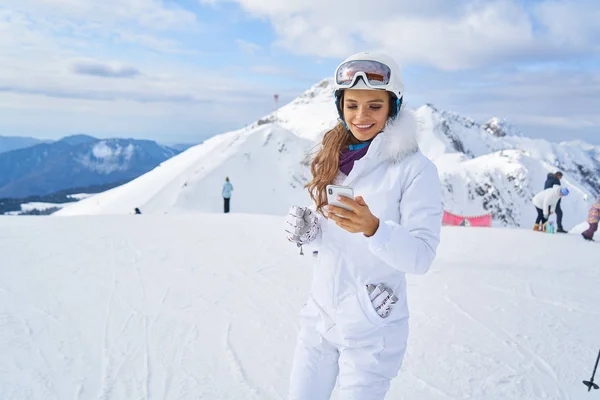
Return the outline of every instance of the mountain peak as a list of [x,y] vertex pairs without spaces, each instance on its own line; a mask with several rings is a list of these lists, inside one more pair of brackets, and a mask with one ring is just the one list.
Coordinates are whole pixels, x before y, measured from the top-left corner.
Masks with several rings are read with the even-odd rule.
[[522,136],[520,132],[509,123],[506,119],[502,119],[494,117],[481,126],[483,129],[490,134],[497,137],[512,136]]
[[77,135],[72,135],[64,137],[58,141],[71,145],[75,145],[91,143],[96,141],[99,140],[91,136],[83,134],[75,134]]
[[430,103],[425,103],[425,105],[423,107],[430,109],[434,112],[439,113],[440,111],[434,104]]
[[478,129],[479,125],[476,121],[471,118],[463,116],[457,113],[440,109],[431,103],[427,103],[418,110],[423,110],[428,111],[432,114],[439,116],[441,118],[450,122],[456,122],[465,127],[470,128],[474,127]]
[[332,78],[325,78],[313,86],[305,92],[298,97],[298,99],[311,99],[323,94],[327,96],[333,97],[334,87],[334,83]]
[[29,137],[9,136],[4,136],[0,135],[0,153],[16,150],[33,146],[38,144],[45,143],[49,143],[52,141],[46,140],[41,140],[34,138]]

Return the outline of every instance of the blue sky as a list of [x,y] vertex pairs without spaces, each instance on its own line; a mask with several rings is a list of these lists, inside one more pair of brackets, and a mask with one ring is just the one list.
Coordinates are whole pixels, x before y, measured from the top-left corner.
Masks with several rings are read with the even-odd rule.
[[527,135],[555,140],[581,139],[600,145],[600,9],[594,0],[485,1],[481,0],[379,0],[375,3],[362,0],[180,0],[7,0],[0,4],[0,119],[0,134],[55,138],[80,132],[102,137],[118,136],[154,139],[164,143],[197,142],[209,136],[248,125],[272,110],[272,95],[277,92],[284,104],[323,78],[331,75],[339,61],[356,51],[371,50],[388,52],[402,64],[407,104],[413,108],[427,103],[483,121],[495,116],[505,118]]

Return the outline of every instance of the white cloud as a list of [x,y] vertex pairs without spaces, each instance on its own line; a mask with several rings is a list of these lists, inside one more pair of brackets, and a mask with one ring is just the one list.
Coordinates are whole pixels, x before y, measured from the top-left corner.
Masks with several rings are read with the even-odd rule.
[[526,125],[531,125],[566,129],[573,130],[585,128],[600,128],[600,117],[590,116],[587,118],[583,119],[579,117],[556,116],[525,114],[513,114],[511,121],[514,123]]
[[239,39],[237,39],[236,42],[238,48],[248,55],[253,56],[259,51],[263,48],[259,45],[245,40]]
[[145,48],[164,53],[185,53],[190,51],[167,35],[174,33],[190,33],[199,32],[202,28],[198,22],[194,13],[175,7],[167,7],[159,0],[106,0],[102,1],[86,0],[13,0],[9,10],[0,8],[0,33],[5,33],[6,37],[0,37],[0,44],[9,44],[14,49],[22,49],[28,39],[34,39],[38,49],[58,48],[83,50],[91,43],[96,44],[100,39],[109,42],[138,44]]
[[[164,29],[182,30],[187,24],[191,33],[197,28],[194,14],[178,9],[166,9],[160,1],[134,0],[97,2],[82,0],[48,0],[44,1],[22,0],[11,10],[0,8],[0,95],[4,97],[12,93],[49,100],[49,107],[61,107],[65,102],[52,103],[53,99],[68,99],[173,103],[201,103],[210,101],[207,90],[223,90],[225,94],[228,89],[202,76],[223,76],[223,71],[204,71],[200,68],[179,65],[157,55],[152,52],[194,54],[193,50],[185,49],[178,43],[165,35]],[[130,56],[115,44],[135,43],[138,57],[145,49],[151,49],[143,62]],[[106,77],[136,78],[111,80]],[[95,56],[97,54],[108,55],[106,59]],[[23,107],[29,107],[24,103],[19,103]],[[107,54],[120,54],[117,57]],[[146,24],[151,27],[142,28]]]
[[[139,112],[137,107],[122,105],[134,102],[143,105],[160,104],[168,109],[171,105],[183,108],[218,104],[230,111],[232,106],[254,102],[261,97],[269,98],[274,89],[263,83],[255,83],[247,77],[248,69],[241,72],[234,67],[204,68],[192,62],[180,61],[169,55],[176,53],[195,54],[193,49],[187,49],[160,32],[142,29],[135,33],[118,24],[109,32],[95,22],[96,15],[73,22],[68,18],[42,15],[47,2],[37,4],[43,9],[37,12],[0,9],[0,105],[13,108],[7,99],[21,99],[13,104],[24,109],[31,109],[37,106],[58,111],[66,111],[76,106],[76,102],[102,104],[101,108],[117,112],[124,110]],[[95,9],[87,2],[69,4],[69,0],[62,0],[61,7],[74,7],[65,13],[83,13]],[[137,53],[131,56],[114,43],[143,43],[131,49]],[[277,74],[281,70],[257,66],[255,72]],[[114,20],[129,15],[115,8],[111,15]],[[24,0],[25,6],[32,6],[36,2]],[[144,52],[145,47],[163,53]],[[121,105],[115,108],[106,105],[110,102]],[[145,0],[141,0],[140,4],[158,4]],[[55,7],[60,0],[51,0]],[[245,42],[247,46],[255,48],[252,43]],[[72,35],[62,35],[66,30]],[[119,77],[128,79],[107,79]],[[29,97],[29,101],[20,100]]]
[[[469,68],[514,60],[560,58],[575,53],[584,54],[591,49],[598,49],[599,13],[596,0],[540,1],[533,13],[517,0],[496,0],[490,1],[460,0],[383,0],[373,3],[362,0],[322,0],[316,1],[294,0],[210,0],[205,3],[236,2],[252,16],[269,19],[278,36],[276,43],[293,53],[323,57],[344,57],[355,51],[367,49],[384,50],[391,53],[402,63],[419,63],[445,70]],[[537,31],[536,23],[548,26],[545,31]]]
[[26,14],[10,10],[0,9],[0,47],[3,53],[11,56],[20,58],[32,52],[49,54],[58,49],[57,41],[53,38],[52,31],[46,26],[38,26]]
[[256,72],[262,74],[279,76],[280,75],[285,75],[290,72],[278,66],[274,65],[257,65],[259,66],[255,66],[251,69]]
[[194,54],[195,50],[186,49],[179,43],[176,41],[171,39],[158,37],[150,34],[142,34],[120,29],[113,32],[119,42],[140,45],[141,47],[167,54]]
[[363,37],[368,43],[377,44],[391,52],[403,63],[417,63],[434,66],[443,70],[449,70],[474,67],[505,59],[510,53],[519,52],[532,47],[534,41],[527,17],[521,8],[508,2],[483,4],[471,7],[459,18],[451,20],[445,17],[410,17],[400,16],[383,21],[377,30],[369,30],[367,25],[362,23]]
[[121,24],[134,24],[144,28],[157,31],[164,30],[179,30],[188,28],[197,24],[195,14],[176,6],[166,6],[162,0],[104,0],[100,1],[92,0],[13,0],[9,6],[13,9],[45,16],[49,19],[71,19],[75,21],[83,21],[105,27],[109,27]]
[[535,9],[535,13],[546,30],[550,38],[559,44],[566,46],[574,46],[581,49],[592,47],[596,52],[600,50],[600,8],[597,0],[581,0],[577,1],[554,0],[550,1],[545,1],[537,5]]

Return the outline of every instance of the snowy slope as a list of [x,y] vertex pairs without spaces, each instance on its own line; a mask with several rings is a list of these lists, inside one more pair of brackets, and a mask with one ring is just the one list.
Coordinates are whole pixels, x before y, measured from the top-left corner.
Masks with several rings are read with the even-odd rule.
[[[284,399],[298,326],[298,315],[310,285],[312,256],[298,256],[296,248],[283,239],[280,216],[195,214],[191,215],[93,216],[65,218],[37,217],[0,217],[0,392],[3,400],[53,399],[261,399]],[[409,299],[412,317],[409,346],[399,379],[394,380],[388,399],[501,399],[538,400],[591,399],[580,380],[589,379],[600,341],[598,244],[585,242],[577,235],[549,235],[525,230],[444,228],[437,261],[426,276],[408,276]]]
[[308,174],[302,161],[311,148],[311,143],[294,135],[277,125],[267,124],[258,127],[239,130],[216,136],[163,163],[149,173],[127,184],[66,207],[54,215],[107,214],[118,214],[131,213],[135,207],[139,207],[143,213],[222,212],[223,204],[221,189],[226,176],[230,177],[234,189],[231,208],[235,212],[261,213],[279,215],[287,210],[289,205],[299,201],[308,202],[308,197],[302,188],[307,180]]
[[268,115],[256,122],[253,126],[267,122],[275,122],[296,135],[314,142],[319,142],[323,134],[336,125],[338,116],[334,103],[333,94],[333,81],[330,79],[325,79],[320,82],[309,89],[297,98],[275,112]]
[[[456,214],[477,215],[491,211],[496,224],[507,226],[530,226],[535,218],[535,211],[529,200],[541,190],[548,173],[560,170],[564,172],[562,183],[571,189],[571,196],[562,202],[565,227],[570,228],[584,217],[600,188],[600,147],[578,142],[553,143],[543,140],[533,140],[522,136],[512,128],[508,127],[508,132],[497,133],[499,128],[507,126],[493,120],[483,126],[470,119],[437,109],[429,104],[417,109],[417,115],[424,125],[420,141],[423,152],[435,162],[439,169],[441,179],[445,187],[444,198],[445,209]],[[491,123],[496,130],[489,132]]]
[[[291,204],[307,203],[307,195],[301,188],[309,176],[306,163],[310,151],[314,150],[321,136],[336,123],[337,115],[333,102],[332,80],[326,79],[274,113],[268,115],[245,129],[219,135],[166,162],[146,175],[126,185],[65,208],[57,215],[106,214],[121,214],[131,212],[135,206],[150,213],[197,212],[221,212],[220,189],[225,176],[229,176],[235,188],[231,211],[280,215]],[[564,225],[569,229],[584,219],[590,204],[600,190],[600,148],[579,142],[553,143],[524,137],[506,121],[494,118],[484,124],[426,105],[415,110],[421,129],[419,140],[421,150],[437,164],[445,190],[443,195],[445,209],[456,214],[476,215],[491,212],[496,226],[530,227],[536,215],[530,200],[543,186],[547,174],[559,169],[565,172],[564,184],[570,186],[572,195],[561,204],[565,212]]]

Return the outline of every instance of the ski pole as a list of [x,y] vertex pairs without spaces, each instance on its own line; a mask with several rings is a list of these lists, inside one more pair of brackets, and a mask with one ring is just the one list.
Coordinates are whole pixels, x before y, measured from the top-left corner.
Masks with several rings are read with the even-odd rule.
[[588,388],[588,392],[590,392],[592,388],[597,389],[595,390],[600,389],[598,385],[594,383],[594,379],[597,367],[600,360],[600,351],[599,351],[595,364],[593,371],[592,377],[591,377],[590,381],[583,381],[583,382]]

